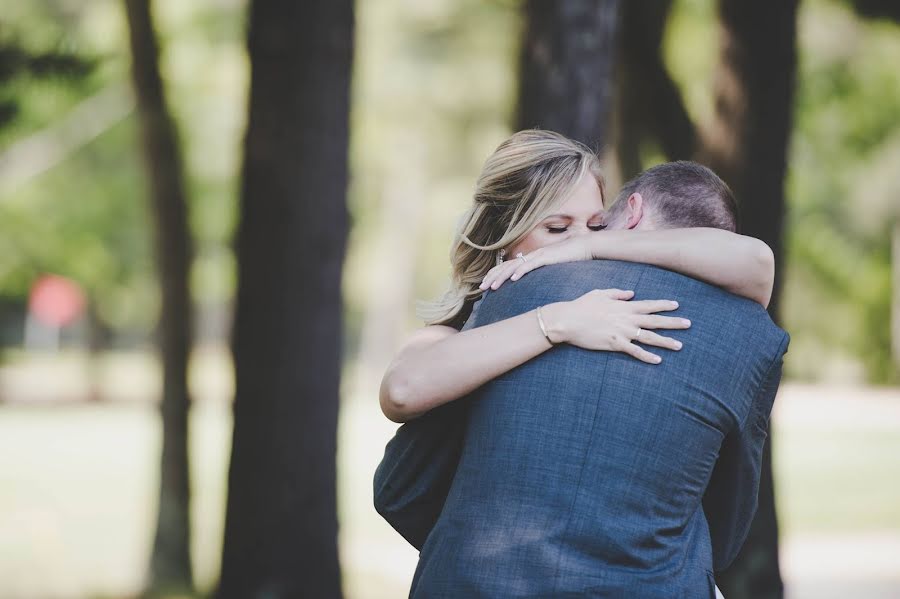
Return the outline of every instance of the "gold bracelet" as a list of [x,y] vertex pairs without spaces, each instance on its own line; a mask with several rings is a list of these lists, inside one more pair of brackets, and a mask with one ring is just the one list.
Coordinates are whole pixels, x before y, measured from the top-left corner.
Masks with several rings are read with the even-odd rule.
[[547,331],[544,321],[542,317],[541,307],[539,306],[536,310],[537,319],[541,330],[544,336],[548,342],[552,345],[557,345],[550,338]]

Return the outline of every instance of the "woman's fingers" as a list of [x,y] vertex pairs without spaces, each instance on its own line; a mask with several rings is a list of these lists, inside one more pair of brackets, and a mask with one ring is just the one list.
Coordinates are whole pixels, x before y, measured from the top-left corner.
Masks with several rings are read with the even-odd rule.
[[[650,364],[658,364],[662,361],[660,357],[630,342],[623,345],[619,351],[621,351],[637,359]],[[643,337],[644,333],[640,336]]]
[[649,315],[642,315],[637,317],[634,322],[642,329],[685,329],[690,328],[691,322],[687,319],[675,317],[656,315],[651,314]]
[[510,277],[510,281],[511,280],[515,281],[519,279],[525,274],[543,265],[538,261],[538,257],[533,259],[530,259],[526,262],[522,262]]
[[682,346],[681,342],[672,338],[663,336],[648,330],[642,329],[638,338],[633,340],[644,345],[648,345],[676,351],[680,350]]
[[484,277],[479,287],[479,288],[483,290],[488,288],[498,268],[502,267],[502,264],[494,267],[490,269]]
[[[515,271],[516,265],[512,263],[506,263],[504,268],[498,271],[490,283],[490,288],[495,290],[501,286]],[[516,260],[517,262],[521,262],[521,260]]]
[[618,300],[626,301],[631,299],[634,295],[634,291],[630,290],[623,290],[614,288],[610,289],[599,290],[603,295],[611,299]]
[[534,252],[525,256],[525,260],[517,259],[519,263],[509,279],[514,281],[517,280],[529,272],[541,266],[545,265],[546,261],[542,259],[543,254],[539,249]]
[[647,314],[664,311],[671,311],[677,309],[679,306],[678,302],[669,300],[641,300],[631,302],[630,306],[638,313]]
[[545,262],[541,258],[540,250],[536,250],[535,252],[522,258],[518,257],[509,259],[497,266],[491,269],[478,287],[483,290],[490,288],[495,290],[501,286],[506,280],[517,280],[532,270],[544,265]]
[[508,260],[494,267],[487,273],[479,287],[480,289],[485,290],[493,285],[493,283],[503,276],[506,271],[510,271],[514,266]]

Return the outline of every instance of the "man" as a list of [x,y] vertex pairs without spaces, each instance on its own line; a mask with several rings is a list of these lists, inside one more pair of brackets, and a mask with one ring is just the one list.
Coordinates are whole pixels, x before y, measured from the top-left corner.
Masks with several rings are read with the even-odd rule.
[[[680,302],[679,315],[692,319],[692,329],[679,334],[685,349],[653,367],[619,353],[593,352],[561,345],[485,385],[469,398],[452,402],[400,428],[375,476],[376,508],[422,552],[411,590],[412,597],[713,597],[713,571],[727,567],[742,544],[755,511],[762,449],[788,339],[759,305],[681,275],[645,265],[605,261],[591,261],[544,267],[487,295],[466,327],[489,324],[555,301],[570,300],[596,287],[634,289],[636,297],[670,297]],[[624,187],[609,215],[609,228],[653,229],[710,226],[735,230],[734,203],[729,190],[709,169],[693,163],[670,163],[651,168]]]

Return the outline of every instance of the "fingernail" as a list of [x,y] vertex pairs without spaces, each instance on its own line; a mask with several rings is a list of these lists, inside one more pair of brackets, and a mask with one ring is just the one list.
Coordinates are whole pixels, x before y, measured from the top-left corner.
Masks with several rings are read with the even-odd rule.
[[674,344],[675,349],[681,349],[682,347],[682,343],[677,341]]
[[687,319],[683,319],[682,322],[687,326],[691,326],[691,321]]
[[672,304],[675,308],[677,308],[679,307],[679,303],[677,301],[673,301]]
[[653,361],[657,364],[661,363],[662,359],[660,357],[656,356],[655,356]]
[[513,276],[512,274],[511,280],[517,280],[519,279],[519,275],[518,274],[514,274]]

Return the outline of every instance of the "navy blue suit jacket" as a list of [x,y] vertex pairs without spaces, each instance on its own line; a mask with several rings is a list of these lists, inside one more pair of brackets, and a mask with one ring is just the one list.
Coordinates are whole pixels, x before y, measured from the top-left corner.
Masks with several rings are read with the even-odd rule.
[[762,450],[788,338],[759,305],[682,275],[645,265],[607,261],[595,261],[544,267],[487,295],[469,325],[479,326],[514,316],[548,303],[575,298],[594,288],[635,289],[637,299],[677,299],[681,306],[677,314],[692,319],[692,329],[670,333],[685,342],[682,352],[665,352],[662,365],[648,365],[621,353],[593,352],[562,344],[485,385],[468,398],[452,402],[402,426],[390,443],[375,478],[375,507],[409,540],[422,548],[410,595],[416,597],[713,597],[713,570],[726,567],[742,545],[755,512]]

